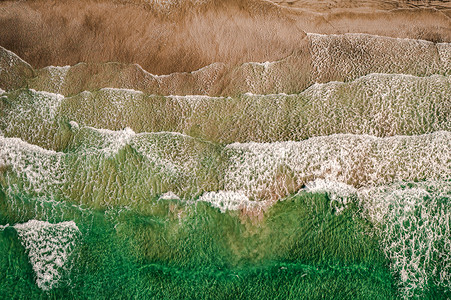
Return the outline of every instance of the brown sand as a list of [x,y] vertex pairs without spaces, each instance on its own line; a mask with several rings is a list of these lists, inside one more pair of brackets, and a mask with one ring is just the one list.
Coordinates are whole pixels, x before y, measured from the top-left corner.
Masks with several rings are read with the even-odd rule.
[[73,65],[80,62],[106,62],[137,63],[152,74],[168,74],[174,72],[189,72],[216,62],[235,65],[251,61],[261,62],[278,60],[305,49],[305,32],[332,33],[360,32],[385,36],[424,39],[436,42],[451,42],[451,21],[447,2],[431,1],[429,5],[419,3],[414,6],[411,1],[399,3],[387,1],[360,1],[356,3],[349,1],[308,1],[280,2],[281,5],[262,0],[220,0],[200,1],[189,0],[181,1],[97,1],[62,1],[37,0],[33,1],[0,1],[0,45],[14,52],[37,68],[49,65]]
[[99,62],[114,61],[126,63],[138,63],[151,73],[158,74],[166,74],[176,72],[192,71],[215,62],[239,63],[237,62],[274,60],[291,54],[304,39],[305,33],[296,25],[295,21],[277,12],[281,10],[272,4],[264,13],[250,7],[242,7],[239,2],[231,0],[213,9],[206,8],[202,11],[176,15],[159,15],[148,9],[132,4],[118,4],[113,2],[69,1],[56,2],[44,1],[18,2],[4,2],[0,4],[0,27],[2,31],[0,38],[0,45],[14,52],[37,68],[49,65],[71,65],[81,62]]

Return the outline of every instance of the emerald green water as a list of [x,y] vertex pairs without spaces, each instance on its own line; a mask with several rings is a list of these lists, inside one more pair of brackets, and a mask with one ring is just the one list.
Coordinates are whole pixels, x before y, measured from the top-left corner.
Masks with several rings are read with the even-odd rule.
[[[58,287],[50,291],[42,291],[36,285],[26,252],[11,226],[0,232],[0,259],[1,273],[0,292],[8,298],[29,299],[49,298],[153,298],[160,299],[189,298],[193,299],[270,298],[274,297],[296,299],[352,298],[359,299],[389,299],[397,297],[397,290],[387,262],[378,246],[377,238],[371,236],[371,225],[358,216],[356,207],[351,207],[339,215],[334,215],[329,206],[330,199],[324,194],[301,193],[271,207],[260,221],[246,217],[239,216],[239,212],[222,213],[204,203],[189,205],[176,201],[158,201],[155,213],[146,216],[135,211],[107,211],[93,210],[83,211],[76,207],[60,207],[51,219],[52,223],[74,219],[82,234],[78,246],[72,254],[75,262],[70,273],[61,280]],[[10,208],[3,193],[1,224],[24,222],[27,218],[22,215],[4,214]],[[32,199],[21,199],[25,203],[34,204]],[[28,217],[39,218],[30,211]],[[176,216],[178,210],[182,211],[181,217]]]
[[[175,134],[135,135],[129,133],[96,131],[84,128],[72,138],[73,142],[65,153],[50,151],[9,138],[0,139],[5,159],[11,162],[0,175],[0,264],[1,272],[0,293],[7,299],[252,299],[394,299],[405,298],[440,299],[450,296],[450,260],[451,186],[446,178],[447,144],[450,140],[446,132],[428,135],[388,139],[348,136],[337,136],[286,144],[237,144],[225,147]],[[343,159],[338,176],[366,184],[374,175],[382,184],[358,188],[326,178],[331,175],[316,172],[315,151],[332,148],[316,163],[326,166],[347,143],[360,150],[361,139],[374,145],[366,154],[384,172],[365,172],[366,177],[353,179],[361,165],[347,168],[348,161]],[[390,172],[415,180],[390,183]],[[421,152],[432,148],[435,154],[427,156]],[[167,151],[172,147],[180,151],[176,156]],[[422,176],[437,179],[417,180]],[[399,150],[387,150],[398,144]]]

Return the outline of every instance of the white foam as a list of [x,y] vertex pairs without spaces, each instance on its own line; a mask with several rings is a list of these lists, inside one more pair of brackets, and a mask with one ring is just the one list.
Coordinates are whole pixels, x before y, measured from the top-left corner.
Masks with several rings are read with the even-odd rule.
[[203,194],[198,200],[198,201],[210,203],[212,207],[218,208],[223,213],[227,211],[232,211],[241,209],[246,208],[252,208],[261,207],[262,203],[250,201],[243,191],[219,191],[217,192],[208,192]]
[[363,191],[359,196],[370,219],[375,221],[377,232],[381,240],[383,252],[391,262],[390,266],[393,272],[400,275],[401,280],[399,285],[404,299],[410,299],[415,295],[421,295],[429,283],[451,290],[451,208],[450,204],[451,184],[445,181],[437,182],[431,181],[427,182],[406,184],[398,184],[391,187],[384,187]]
[[9,227],[9,224],[5,224],[7,225],[0,225],[0,231],[4,231],[3,230]]
[[[44,149],[35,145],[29,144],[17,138],[5,138],[0,136],[0,170],[0,175],[3,175],[1,185],[5,192],[19,192],[32,193],[33,197],[39,194],[45,194],[52,195],[61,189],[64,179],[64,172],[62,172],[62,162],[63,154],[50,150]],[[3,170],[7,170],[6,172],[2,174]]]
[[433,42],[425,40],[419,39],[406,38],[394,37],[376,35],[365,33],[356,33],[334,34],[328,34],[310,33],[306,33],[307,36],[312,38],[319,37],[325,38],[330,37],[342,38],[349,37],[357,36],[358,37],[365,37],[378,38],[390,40],[401,41],[420,42],[428,44],[434,44]]
[[449,72],[449,65],[442,61],[437,45],[430,41],[387,37],[360,33],[353,33],[325,35],[311,33],[307,35],[310,42],[310,49],[312,56],[313,69],[313,74],[315,81],[322,82],[327,81],[331,78],[341,78],[345,80],[351,80],[363,75],[374,72],[383,73],[408,73],[414,75],[428,75]]
[[165,200],[180,200],[180,197],[173,192],[171,191],[165,193],[160,196],[160,199]]
[[23,245],[27,251],[32,267],[36,275],[36,284],[43,290],[49,290],[57,286],[65,273],[69,272],[72,267],[71,254],[75,247],[80,236],[80,231],[73,221],[64,222],[53,224],[43,221],[31,220],[25,223],[14,225]]
[[48,71],[49,75],[49,79],[47,83],[50,87],[52,91],[54,91],[58,93],[62,93],[63,91],[62,89],[65,82],[66,77],[71,67],[72,66],[66,65],[68,66],[49,66],[44,68],[44,70]]
[[437,45],[437,50],[439,54],[441,61],[443,65],[444,72],[451,74],[451,43],[440,43],[438,44]]
[[[84,186],[105,186],[106,191],[97,194],[102,202],[125,198],[132,202],[142,196],[141,192],[149,189],[156,195],[168,192],[148,182],[152,177],[171,185],[172,191],[199,189],[206,176],[205,170],[201,163],[207,152],[212,159],[210,168],[221,168],[220,185],[224,191],[239,192],[254,201],[277,200],[297,191],[307,182],[318,179],[364,186],[375,186],[403,180],[411,181],[424,178],[445,180],[450,178],[451,132],[440,132],[416,136],[398,136],[387,138],[378,138],[373,136],[344,134],[312,138],[304,141],[296,142],[255,143],[231,144],[222,149],[214,144],[176,133],[147,133],[135,134],[132,130],[114,131],[83,127],[75,134],[75,139],[80,136],[75,152],[64,153],[45,150],[16,139],[0,137],[0,164],[11,167],[12,174],[5,177],[11,184],[23,181],[24,189],[35,192],[62,193],[61,189],[68,190],[74,189],[79,190]],[[111,180],[100,174],[108,169],[108,157],[128,145],[132,148],[139,162],[139,176],[134,175],[126,181],[117,177],[129,176],[121,173],[123,161],[118,161],[118,169],[111,174]],[[84,201],[90,201],[92,194],[86,193]],[[84,182],[85,176],[89,176],[89,183]],[[208,191],[198,190],[199,194]]]
[[[144,132],[158,131],[165,127],[169,130],[188,133],[194,128],[207,138],[213,137],[217,142],[228,142],[232,140],[252,141],[297,140],[312,136],[322,136],[340,132],[385,136],[427,133],[451,128],[450,108],[451,76],[433,75],[426,77],[397,74],[379,74],[373,73],[359,78],[351,82],[331,82],[313,85],[301,93],[288,95],[281,93],[277,94],[259,95],[248,93],[237,98],[223,97],[211,97],[200,95],[176,96],[150,96],[133,91],[117,89],[103,89],[94,93],[84,92],[76,96],[61,99],[61,95],[42,92],[37,92],[33,90],[7,94],[8,101],[14,102],[15,106],[6,106],[5,117],[0,120],[0,128],[4,135],[20,137],[28,142],[49,148],[59,148],[57,144],[61,121],[72,120],[83,126],[114,129],[123,128],[129,126]],[[208,130],[210,122],[219,122],[218,131]],[[235,119],[240,126],[235,126],[231,119]],[[155,114],[149,107],[155,108]]]
[[317,179],[313,181],[308,183],[307,183],[304,190],[311,193],[325,193],[329,194],[331,208],[338,214],[347,209],[347,205],[349,201],[349,198],[357,195],[357,189],[350,185],[346,184],[342,182],[332,181],[321,179]]
[[78,123],[74,121],[70,121],[69,123],[71,127],[71,129],[76,130],[78,130],[80,127]]
[[14,104],[9,107],[5,118],[0,118],[0,126],[5,135],[11,135],[23,138],[32,143],[42,145],[49,148],[53,144],[57,128],[56,123],[59,113],[58,113],[60,106],[64,99],[63,95],[46,92],[31,90],[21,90],[13,94],[15,95]]
[[[12,67],[18,63],[26,65],[29,69],[32,69],[31,65],[29,64],[14,53],[11,51],[4,48],[0,46],[0,59],[7,63],[7,67]],[[0,64],[0,74],[4,71],[6,70],[2,68],[2,64]]]
[[182,108],[183,111],[189,111],[194,109],[194,110],[202,106],[206,106],[212,103],[214,103],[214,101],[223,101],[228,99],[232,99],[229,97],[212,97],[204,95],[186,95],[182,96],[174,95],[169,95],[171,96],[167,96],[167,99],[175,100]]
[[[237,143],[226,146],[222,153],[226,155],[226,161],[213,161],[210,167],[214,169],[221,165],[220,178],[221,191],[204,191],[200,186],[205,178],[197,175],[204,172],[198,162],[206,156],[198,153],[210,150],[213,158],[222,151],[215,145],[208,149],[203,141],[181,134],[167,133],[143,134],[136,135],[132,130],[118,131],[102,130],[81,127],[80,132],[87,129],[100,135],[104,139],[121,145],[130,144],[139,161],[137,169],[131,171],[121,167],[121,162],[114,165],[117,170],[108,180],[103,173],[112,161],[101,156],[104,147],[111,149],[110,144],[92,140],[102,145],[87,154],[84,149],[69,153],[60,153],[43,149],[16,139],[0,137],[0,163],[12,167],[12,180],[18,180],[23,191],[42,189],[47,193],[62,193],[66,191],[84,190],[73,200],[86,203],[93,200],[94,194],[96,203],[108,203],[114,201],[131,203],[141,200],[143,196],[163,194],[162,199],[175,196],[159,184],[165,184],[184,198],[183,192],[188,191],[192,194],[203,193],[199,200],[207,202],[222,211],[261,207],[268,201],[280,199],[299,189],[305,184],[305,190],[311,192],[326,192],[331,194],[331,207],[338,212],[345,210],[349,201],[357,199],[364,217],[373,223],[381,239],[384,251],[391,262],[391,269],[400,276],[402,289],[406,295],[421,289],[430,278],[441,278],[439,284],[444,285],[449,283],[451,271],[446,264],[451,258],[448,254],[440,252],[443,259],[435,263],[428,258],[433,251],[437,251],[434,245],[444,240],[446,247],[451,246],[450,235],[451,213],[449,204],[439,204],[439,199],[449,198],[451,157],[451,132],[443,131],[423,135],[382,138],[366,135],[340,134],[313,138],[298,142],[252,143]],[[392,231],[404,225],[403,220],[416,225],[414,232],[418,238],[412,239],[409,231],[398,232]],[[412,181],[416,179],[429,181],[405,188],[400,181]],[[413,244],[421,246],[422,251],[412,255],[402,249],[412,249]],[[56,163],[61,155],[69,163],[62,165]],[[100,187],[101,193],[84,187]],[[355,189],[353,182],[364,187]],[[9,170],[4,178],[9,179]],[[62,180],[61,184],[54,183],[58,180]],[[152,178],[158,181],[152,184]]]
[[119,93],[123,93],[138,94],[140,95],[145,94],[142,91],[131,89],[122,88],[118,88],[104,87],[106,88],[101,88],[100,91],[108,92]]
[[258,199],[262,193],[278,193],[285,184],[291,182],[291,188],[287,186],[287,190],[292,192],[298,187],[302,186],[308,178],[317,178],[350,184],[357,182],[366,186],[371,186],[393,182],[400,180],[412,180],[416,178],[443,179],[450,178],[451,132],[440,131],[435,133],[416,136],[397,136],[385,138],[379,138],[367,135],[359,135],[341,134],[311,138],[307,140],[298,142],[252,143],[239,143],[229,144],[226,148],[237,152],[230,158],[230,166],[224,175],[226,190],[243,190],[249,198]]
[[264,62],[249,62],[248,64],[252,65],[259,66],[263,67],[265,69],[269,68],[270,66],[274,64],[274,62],[266,61]]
[[100,129],[86,126],[85,128],[100,135],[102,139],[97,139],[96,142],[98,144],[94,144],[94,148],[90,149],[90,151],[101,152],[107,155],[113,155],[117,153],[121,149],[130,143],[137,134],[130,128],[126,126],[123,130],[115,131],[107,129]]
[[451,207],[450,203],[451,183],[446,181],[402,182],[386,185],[356,189],[339,183],[317,180],[306,185],[306,191],[313,192],[325,192],[336,197],[331,197],[332,203],[334,199],[345,202],[351,197],[358,202],[362,216],[370,221],[374,226],[375,232],[380,240],[382,249],[390,263],[390,268],[400,279],[399,286],[403,299],[410,299],[416,295],[421,295],[430,282],[446,289],[451,289]]

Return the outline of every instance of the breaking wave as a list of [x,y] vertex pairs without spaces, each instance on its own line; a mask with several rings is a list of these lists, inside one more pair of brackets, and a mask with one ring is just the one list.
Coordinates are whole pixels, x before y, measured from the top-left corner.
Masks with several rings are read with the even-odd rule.
[[[415,298],[436,299],[449,297],[451,288],[451,183],[451,46],[445,13],[423,12],[421,20],[438,19],[430,37],[407,30],[404,24],[414,12],[375,13],[373,21],[397,15],[398,21],[389,20],[379,29],[366,20],[355,33],[351,14],[332,12],[321,15],[260,1],[120,1],[124,20],[134,11],[133,20],[153,14],[147,26],[134,23],[143,40],[131,48],[129,40],[116,40],[107,53],[96,46],[101,43],[72,44],[75,52],[58,44],[68,40],[53,38],[55,47],[45,50],[38,42],[33,49],[13,44],[32,65],[0,46],[0,271],[0,293],[8,298],[123,298],[162,299],[273,298],[408,299]],[[107,31],[114,37],[123,24],[112,24],[94,10],[88,17],[83,10],[101,5],[110,12],[109,4],[82,2],[71,23],[64,19],[64,3],[55,4],[50,15],[33,14],[47,9],[37,2],[12,3],[0,20],[6,26],[0,45],[7,45],[12,33],[10,20],[18,20],[17,37],[48,38],[28,29],[44,20],[65,32],[77,25],[86,40],[95,41]],[[183,26],[170,34],[165,31],[183,21],[191,30],[189,35]],[[333,29],[348,19],[349,31]],[[52,60],[72,64],[65,66],[45,66]],[[150,49],[144,58],[139,49],[144,44]],[[49,54],[38,59],[35,51]],[[417,29],[433,28],[425,23]]]

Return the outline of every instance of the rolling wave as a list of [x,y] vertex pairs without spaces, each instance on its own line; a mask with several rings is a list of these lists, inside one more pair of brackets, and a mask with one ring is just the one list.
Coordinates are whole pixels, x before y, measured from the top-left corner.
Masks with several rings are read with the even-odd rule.
[[20,189],[32,195],[47,194],[76,203],[83,203],[95,207],[104,207],[120,205],[145,205],[152,199],[170,191],[185,199],[194,199],[206,192],[223,190],[243,193],[254,201],[276,201],[298,190],[309,181],[319,178],[339,181],[357,186],[388,184],[393,182],[431,179],[449,180],[451,139],[448,132],[443,131],[419,136],[398,136],[387,138],[380,138],[364,135],[336,135],[313,138],[300,142],[291,142],[232,144],[225,147],[176,133],[147,133],[135,134],[131,129],[115,132],[84,127],[76,129],[66,152],[56,152],[28,144],[16,138],[1,138],[1,156],[0,166],[3,171],[1,183],[4,189]]
[[0,2],[0,234],[0,295],[6,298],[50,298],[229,299],[318,298],[357,299],[446,299],[451,292],[451,96],[451,16],[444,2],[343,1],[268,1],[254,0],[88,1],[47,3],[47,0]]
[[49,149],[64,149],[70,136],[68,121],[74,121],[81,125],[116,130],[128,127],[137,132],[154,132],[165,131],[178,132],[220,143],[241,142],[267,142],[305,139],[310,137],[342,133],[367,134],[379,136],[412,135],[451,129],[450,77],[437,75],[426,77],[417,77],[405,75],[371,74],[347,83],[334,82],[314,85],[299,94],[285,94],[263,95],[246,94],[234,97],[184,96],[166,96],[148,95],[138,91],[106,88],[93,92],[86,92],[70,97],[32,90],[19,90],[1,95],[0,102],[1,112],[0,130],[5,136],[16,137]]

